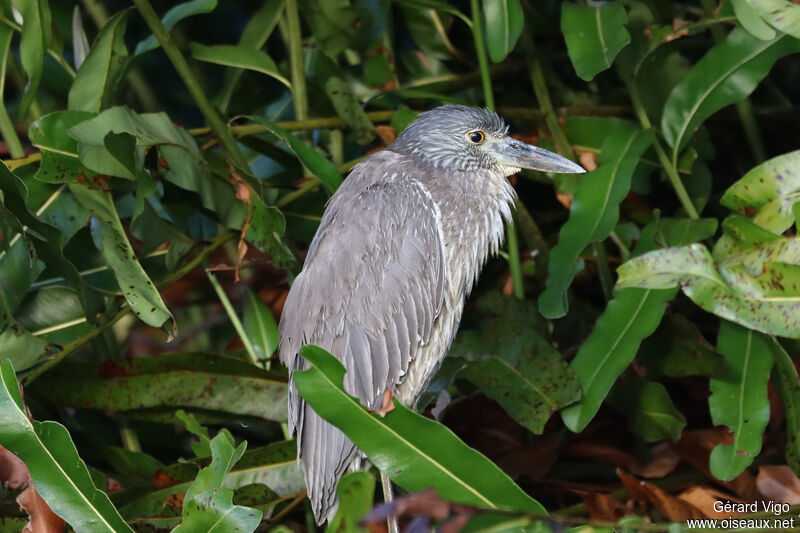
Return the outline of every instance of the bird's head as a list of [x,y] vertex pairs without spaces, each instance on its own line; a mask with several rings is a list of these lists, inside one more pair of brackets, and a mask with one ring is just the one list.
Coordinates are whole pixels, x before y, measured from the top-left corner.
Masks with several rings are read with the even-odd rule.
[[457,105],[444,105],[420,114],[401,134],[389,149],[396,152],[412,156],[438,168],[463,171],[490,170],[507,176],[518,172],[521,168],[558,173],[584,173],[584,169],[567,159],[544,149],[519,141],[508,136],[508,126],[496,113],[487,110]]

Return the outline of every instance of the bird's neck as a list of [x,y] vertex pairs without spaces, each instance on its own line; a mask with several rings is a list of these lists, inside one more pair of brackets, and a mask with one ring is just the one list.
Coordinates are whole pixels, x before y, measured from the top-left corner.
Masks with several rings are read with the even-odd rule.
[[450,294],[455,299],[462,299],[470,292],[487,258],[497,252],[504,239],[504,221],[510,221],[516,194],[503,173],[481,170],[444,178],[440,175],[435,178],[422,180],[438,207],[443,241],[451,281]]

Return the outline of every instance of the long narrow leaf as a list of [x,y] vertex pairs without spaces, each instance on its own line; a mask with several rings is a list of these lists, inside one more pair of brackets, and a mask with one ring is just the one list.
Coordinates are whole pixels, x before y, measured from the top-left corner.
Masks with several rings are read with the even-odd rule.
[[[169,31],[179,22],[184,19],[195,15],[209,13],[217,7],[217,0],[192,0],[177,5],[171,8],[162,18],[162,22],[165,28]],[[146,52],[156,49],[160,46],[158,40],[153,34],[138,43],[133,54],[137,56]]]
[[522,32],[524,21],[522,9],[519,0],[483,0],[483,13],[486,25],[485,27],[487,36],[486,43],[491,60],[496,63],[502,62],[514,48]]
[[95,487],[85,463],[81,460],[66,428],[55,422],[31,422],[26,415],[13,367],[7,359],[0,362],[0,443],[20,458],[28,467],[37,490],[51,508],[77,531],[86,532],[120,533],[133,531],[122,519],[105,493]]
[[413,493],[432,486],[442,498],[487,508],[521,510],[537,514],[545,514],[545,509],[525,493],[504,473],[484,456],[469,447],[444,426],[415,413],[396,401],[394,409],[383,418],[366,410],[355,398],[346,393],[343,387],[344,367],[335,357],[319,347],[308,345],[301,348],[301,354],[311,365],[307,371],[294,373],[295,383],[302,396],[320,416],[340,428],[369,458],[382,471],[401,487]]
[[546,289],[539,298],[540,311],[548,318],[564,317],[568,309],[567,290],[573,278],[583,267],[579,255],[591,242],[604,240],[615,227],[619,218],[619,204],[629,192],[632,174],[641,156],[653,140],[652,133],[641,130],[629,122],[613,119],[599,119],[596,124],[609,132],[598,157],[599,166],[596,170],[583,177],[571,205],[569,219],[560,231],[558,244],[553,248],[550,254]]
[[732,480],[751,464],[761,450],[763,433],[769,420],[770,409],[767,394],[767,384],[774,361],[771,351],[771,341],[767,336],[723,320],[718,335],[717,348],[726,358],[729,364],[728,373],[723,379],[710,379],[709,406],[714,425],[726,425],[733,434],[733,443],[729,445],[719,445],[712,452],[710,458],[710,468],[715,477],[725,481]]
[[197,60],[237,68],[256,71],[271,77],[291,89],[291,84],[285,77],[281,75],[274,61],[265,53],[260,50],[242,46],[225,45],[207,46],[197,43],[191,43],[190,48],[193,58]]
[[713,113],[726,106],[741,100],[751,94],[779,58],[800,51],[800,41],[787,36],[780,36],[770,41],[762,41],[740,28],[734,28],[723,43],[715,46],[691,69],[689,73],[671,92],[665,105],[661,126],[664,136],[672,148],[672,158],[677,161],[677,155],[700,124]]
[[592,80],[596,74],[610,67],[617,54],[630,42],[631,38],[625,27],[628,19],[622,2],[615,1],[585,5],[568,2],[563,3],[561,25],[570,59],[576,72],[581,79],[588,81]]
[[19,110],[19,115],[24,116],[27,112],[35,97],[41,80],[44,66],[44,56],[50,44],[52,36],[51,27],[51,15],[48,0],[11,0],[14,6],[23,17],[22,34],[20,45],[20,57],[23,68],[28,76],[28,80]]

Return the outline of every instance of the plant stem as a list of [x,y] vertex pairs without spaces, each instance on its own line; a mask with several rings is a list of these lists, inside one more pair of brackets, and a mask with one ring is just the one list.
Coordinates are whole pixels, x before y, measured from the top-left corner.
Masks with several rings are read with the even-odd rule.
[[569,142],[565,133],[559,122],[554,110],[543,74],[540,61],[535,49],[531,38],[527,36],[525,43],[528,49],[529,65],[531,80],[535,94],[546,123],[557,149],[561,154],[574,162],[577,162],[577,157]]
[[791,358],[774,336],[770,337],[772,354],[775,364],[774,371],[778,379],[772,380],[778,392],[785,411],[786,429],[786,450],[785,455],[786,461],[797,475],[800,470],[800,437],[798,437],[800,430],[800,382],[798,382],[798,374]]
[[302,46],[302,37],[297,2],[296,0],[285,0],[285,14],[288,31],[289,57],[290,61],[292,90],[295,115],[296,119],[301,121],[308,118],[308,105],[305,75],[304,60]]
[[484,95],[485,104],[488,109],[494,110],[495,105],[486,49],[484,40],[481,13],[480,12],[479,0],[471,0],[471,5],[472,25],[471,30],[473,35],[479,67]]
[[219,299],[242,342],[249,357],[254,365],[259,366],[259,360],[254,348],[233,306],[216,277],[212,272],[206,270],[206,274]]
[[0,133],[5,141],[12,158],[22,158],[25,154],[22,146],[11,119],[7,112],[4,102],[0,101]]
[[[661,164],[664,169],[671,184],[681,204],[689,217],[693,219],[699,219],[699,214],[688,193],[681,179],[677,170],[677,162],[669,158],[665,150],[656,136],[653,142],[654,148]],[[652,128],[652,125],[641,101],[638,94],[638,90],[635,83],[626,80],[626,85],[637,116],[643,128],[648,129]]]
[[132,0],[150,29],[154,34],[190,93],[214,134],[219,140],[232,163],[248,175],[250,174],[249,164],[237,146],[235,138],[225,123],[217,113],[192,72],[186,60],[175,44],[148,0]]

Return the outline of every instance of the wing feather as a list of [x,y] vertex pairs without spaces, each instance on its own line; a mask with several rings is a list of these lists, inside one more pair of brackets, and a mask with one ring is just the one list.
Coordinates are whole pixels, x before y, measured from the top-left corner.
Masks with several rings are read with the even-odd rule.
[[[304,343],[319,345],[338,357],[346,368],[345,389],[371,409],[379,407],[384,389],[396,387],[420,349],[429,339],[444,298],[445,260],[438,225],[436,206],[425,188],[416,180],[391,174],[388,165],[383,179],[375,180],[374,165],[370,174],[362,167],[357,167],[332,198],[307,256],[303,271],[295,280],[286,302],[280,325],[281,342],[280,359],[293,371],[306,369],[306,362],[296,354]],[[289,405],[290,429],[297,431],[300,454],[303,459],[309,496],[318,520],[323,522],[335,508],[335,484],[356,456],[356,448],[343,433],[318,417],[304,402],[294,387],[290,385]]]

